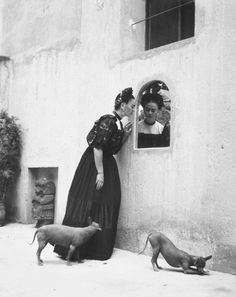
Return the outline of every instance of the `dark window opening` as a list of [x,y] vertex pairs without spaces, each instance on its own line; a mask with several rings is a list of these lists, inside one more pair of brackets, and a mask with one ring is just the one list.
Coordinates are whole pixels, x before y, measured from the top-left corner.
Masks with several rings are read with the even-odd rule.
[[195,12],[195,1],[185,0],[146,0],[146,44],[145,48],[146,50],[162,46],[168,44],[194,36]]

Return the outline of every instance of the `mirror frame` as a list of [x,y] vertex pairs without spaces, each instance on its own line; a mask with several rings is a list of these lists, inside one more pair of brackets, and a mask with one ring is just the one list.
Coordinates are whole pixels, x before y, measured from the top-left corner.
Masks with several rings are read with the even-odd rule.
[[[136,151],[142,151],[162,150],[170,149],[172,140],[171,142],[172,137],[170,136],[170,143],[169,146],[163,147],[152,147],[142,148],[138,148],[138,121],[139,109],[142,93],[149,87],[153,84],[159,82],[160,82],[164,83],[168,90],[169,93],[170,91],[169,86],[166,84],[164,80],[160,79],[152,79],[145,83],[143,83],[136,96],[136,104],[134,116],[133,143],[133,149]],[[171,102],[171,115],[170,119],[172,119],[172,99]],[[170,135],[171,135],[172,135],[171,130],[172,132],[172,127],[170,127]]]

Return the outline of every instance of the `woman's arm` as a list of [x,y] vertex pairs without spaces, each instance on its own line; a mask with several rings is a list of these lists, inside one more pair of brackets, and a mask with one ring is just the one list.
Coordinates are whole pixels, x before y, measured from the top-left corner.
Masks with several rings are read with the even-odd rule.
[[101,149],[93,148],[94,152],[94,156],[95,164],[97,170],[96,185],[96,189],[99,190],[103,187],[104,181],[103,161],[103,150]]

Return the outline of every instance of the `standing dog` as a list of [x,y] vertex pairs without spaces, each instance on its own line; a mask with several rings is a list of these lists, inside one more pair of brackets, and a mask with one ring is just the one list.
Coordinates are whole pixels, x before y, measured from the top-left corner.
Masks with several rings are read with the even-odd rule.
[[87,242],[98,230],[101,231],[101,229],[98,223],[94,222],[93,223],[90,217],[89,220],[90,225],[87,227],[68,227],[70,226],[52,224],[43,226],[36,231],[34,235],[33,240],[30,244],[34,244],[33,243],[37,234],[38,244],[37,257],[38,265],[42,265],[43,261],[40,259],[40,255],[45,246],[49,243],[53,245],[57,244],[69,248],[68,253],[66,258],[67,262],[67,266],[71,264],[70,260],[73,253],[74,253],[75,249],[81,246]]
[[[212,256],[205,257],[201,257],[193,256],[175,247],[175,245],[163,234],[159,232],[155,232],[148,235],[144,249],[138,254],[143,253],[146,247],[149,239],[149,241],[152,247],[153,253],[151,261],[154,271],[158,271],[158,269],[163,269],[158,265],[157,260],[160,252],[164,258],[169,265],[175,267],[182,267],[185,273],[191,273],[193,270],[197,270],[198,274],[205,274],[204,269],[206,261],[212,258]],[[195,269],[191,266],[197,267]]]

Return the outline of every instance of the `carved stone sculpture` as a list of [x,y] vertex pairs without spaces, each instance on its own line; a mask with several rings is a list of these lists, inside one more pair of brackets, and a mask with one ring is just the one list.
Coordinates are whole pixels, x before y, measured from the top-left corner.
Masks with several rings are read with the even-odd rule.
[[51,181],[46,178],[42,178],[35,181],[35,195],[32,201],[33,206],[32,210],[33,214],[33,218],[37,220],[36,226],[37,228],[43,225],[52,224],[54,220],[54,211],[55,189],[55,184]]

